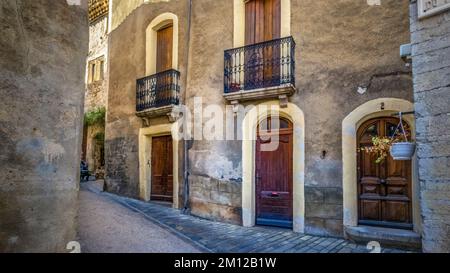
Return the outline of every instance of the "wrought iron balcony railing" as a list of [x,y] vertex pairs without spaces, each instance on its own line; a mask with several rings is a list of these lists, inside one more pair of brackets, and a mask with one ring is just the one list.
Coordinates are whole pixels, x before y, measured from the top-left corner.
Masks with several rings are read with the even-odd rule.
[[172,69],[149,76],[137,80],[137,102],[136,106],[137,112],[140,112],[154,108],[179,104],[179,100],[180,86],[179,82],[180,78],[180,72]]
[[262,88],[274,87],[286,84],[291,84],[295,87],[295,42],[292,36],[228,50],[225,51],[224,67],[224,87],[225,93],[231,93],[241,91],[252,90]]

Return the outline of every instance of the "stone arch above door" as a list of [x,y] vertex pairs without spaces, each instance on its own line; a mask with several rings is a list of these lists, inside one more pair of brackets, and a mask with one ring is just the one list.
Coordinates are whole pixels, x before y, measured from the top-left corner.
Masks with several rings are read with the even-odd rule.
[[293,229],[296,232],[304,232],[305,220],[304,178],[305,162],[305,125],[303,112],[296,104],[288,103],[287,108],[280,108],[279,101],[269,101],[260,104],[250,110],[246,115],[242,123],[243,140],[242,145],[243,178],[242,193],[242,213],[243,225],[249,227],[255,225],[255,151],[257,128],[259,123],[264,119],[271,115],[278,115],[289,120],[293,123],[294,140],[293,149]]
[[[357,150],[357,131],[360,125],[370,119],[385,116],[389,116],[394,113],[399,112],[408,112],[413,110],[414,106],[412,102],[406,100],[394,98],[379,98],[365,103],[361,105],[354,110],[343,120],[342,127],[342,142],[343,164],[343,201],[344,205],[343,212],[344,217],[343,221],[345,227],[354,227],[358,225],[357,190]],[[414,229],[416,232],[420,230],[420,218],[418,185],[418,181],[416,164],[416,160],[412,159],[412,175],[413,219]],[[412,133],[414,138],[415,126],[415,118],[411,114],[403,118],[410,124]]]

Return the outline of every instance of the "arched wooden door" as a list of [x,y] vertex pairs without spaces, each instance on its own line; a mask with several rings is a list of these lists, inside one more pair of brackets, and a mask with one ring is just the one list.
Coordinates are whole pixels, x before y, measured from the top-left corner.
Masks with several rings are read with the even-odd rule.
[[[360,148],[372,146],[372,136],[386,136],[391,137],[395,132],[400,119],[389,117],[383,117],[370,120],[364,123],[358,130],[358,164],[358,192],[359,224],[380,226],[396,228],[412,229],[412,216],[411,161],[394,161],[390,154],[382,163],[376,163],[377,156],[373,153],[368,153]],[[409,132],[409,125],[407,129]]]
[[[261,123],[258,128],[258,135],[256,143],[256,217],[256,224],[261,225],[279,226],[292,228],[293,214],[293,126],[291,122],[285,119],[277,119],[273,122],[272,118],[268,118]],[[276,149],[272,151],[265,149],[265,145],[275,142],[279,137],[279,144]]]

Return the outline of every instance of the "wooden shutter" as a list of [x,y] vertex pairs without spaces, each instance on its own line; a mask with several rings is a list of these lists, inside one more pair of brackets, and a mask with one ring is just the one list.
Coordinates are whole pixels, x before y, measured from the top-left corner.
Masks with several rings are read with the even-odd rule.
[[157,73],[172,69],[172,60],[173,38],[173,24],[162,29],[157,32],[157,58],[156,71]]
[[280,0],[250,0],[245,3],[245,41],[246,45],[249,45],[274,39],[280,38],[281,26],[281,5]]

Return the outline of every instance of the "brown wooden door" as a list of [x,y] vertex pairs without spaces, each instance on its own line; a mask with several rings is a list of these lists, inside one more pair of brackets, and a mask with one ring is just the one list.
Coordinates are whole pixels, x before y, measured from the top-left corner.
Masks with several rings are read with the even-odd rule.
[[[252,45],[280,38],[281,28],[281,5],[280,0],[251,0],[245,3],[246,16],[245,17],[245,45]],[[245,56],[246,66],[246,86],[250,88],[257,87],[265,87],[279,85],[280,66],[279,59],[280,49],[279,45],[275,44],[274,45],[262,47],[258,46],[247,51]]]
[[156,137],[152,138],[152,167],[151,200],[173,202],[173,153],[172,140],[171,136],[163,136],[161,137]]
[[172,69],[173,34],[173,25],[168,26],[158,30],[157,35],[157,54],[156,71],[157,73]]
[[[271,118],[264,122],[258,127],[263,129],[262,131],[258,130],[258,136],[256,144],[256,221],[257,225],[268,225],[286,227],[292,227],[293,213],[293,136],[292,123],[286,120],[282,119],[275,128],[271,128]],[[270,136],[274,136],[274,134],[279,134],[279,147],[274,151],[263,151],[262,145],[271,142]]]
[[399,122],[398,118],[378,118],[367,121],[363,124],[358,131],[358,178],[359,212],[359,224],[412,229],[411,172],[411,161],[394,161],[390,154],[382,163],[376,163],[377,155],[360,150],[364,147],[372,146],[372,136],[392,136]]

